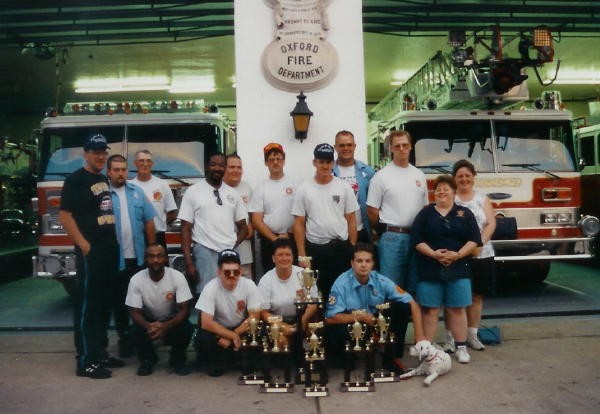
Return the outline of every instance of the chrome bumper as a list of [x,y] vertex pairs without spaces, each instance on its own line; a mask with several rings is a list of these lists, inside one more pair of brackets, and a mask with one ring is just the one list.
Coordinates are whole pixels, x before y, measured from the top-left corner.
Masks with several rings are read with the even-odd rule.
[[594,237],[578,237],[576,238],[554,238],[550,239],[546,238],[507,240],[492,240],[495,252],[495,261],[515,261],[548,260],[565,259],[569,260],[582,259],[588,259],[594,257]]

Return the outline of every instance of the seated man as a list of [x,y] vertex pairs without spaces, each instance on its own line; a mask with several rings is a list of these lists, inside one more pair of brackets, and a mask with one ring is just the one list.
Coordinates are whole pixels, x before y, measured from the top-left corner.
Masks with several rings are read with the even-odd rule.
[[[327,338],[328,353],[334,361],[339,361],[344,349],[344,344],[350,340],[347,325],[353,323],[355,319],[373,329],[375,321],[374,315],[377,311],[376,305],[390,302],[389,314],[391,318],[390,329],[396,336],[396,346],[393,359],[384,361],[384,366],[388,369],[401,373],[406,370],[401,360],[403,353],[404,343],[409,315],[413,317],[415,341],[425,339],[422,326],[420,309],[418,305],[409,294],[403,291],[385,276],[372,270],[374,265],[374,249],[370,244],[358,243],[354,246],[351,264],[352,268],[342,274],[335,280],[330,293],[326,310]],[[366,310],[365,314],[353,315],[353,310]]]
[[172,346],[169,361],[176,375],[188,375],[190,372],[186,365],[186,351],[192,336],[194,326],[188,321],[189,313],[189,306],[188,302],[192,297],[187,281],[182,273],[172,268],[166,267],[167,259],[166,251],[162,245],[154,243],[148,246],[145,251],[145,260],[147,268],[140,271],[131,278],[129,285],[125,303],[130,309],[131,318],[134,323],[132,327],[132,338],[141,363],[137,372],[141,377],[152,374],[154,366],[159,359],[152,341],[163,338],[166,344]]
[[214,377],[222,375],[233,355],[233,351],[239,350],[241,343],[240,336],[248,330],[248,319],[252,317],[259,321],[260,313],[261,296],[257,287],[250,279],[240,277],[241,273],[240,257],[236,251],[231,249],[225,249],[218,254],[218,262],[217,277],[210,280],[204,288],[196,305],[196,309],[200,311],[198,322],[198,332],[194,343],[197,353],[197,363],[206,365],[209,375]]

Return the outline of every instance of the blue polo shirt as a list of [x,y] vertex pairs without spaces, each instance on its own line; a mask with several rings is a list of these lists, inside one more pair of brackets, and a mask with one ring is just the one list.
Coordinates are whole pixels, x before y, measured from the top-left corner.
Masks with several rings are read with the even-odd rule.
[[[145,238],[145,223],[153,219],[156,215],[155,209],[147,198],[142,188],[126,181],[125,188],[125,192],[127,199],[128,212],[132,229],[132,233],[135,253],[137,261],[137,264],[141,266],[144,262]],[[121,214],[119,198],[118,194],[111,188],[111,196],[116,222],[117,239],[120,245],[119,270],[125,269],[125,260],[123,252],[121,238]]]
[[375,271],[370,272],[367,284],[363,285],[356,279],[353,269],[349,269],[337,278],[332,287],[327,304],[325,317],[329,318],[341,313],[349,313],[355,310],[364,309],[374,315],[377,311],[376,305],[388,302],[401,302],[408,303],[413,300],[411,295],[398,289],[391,279]]

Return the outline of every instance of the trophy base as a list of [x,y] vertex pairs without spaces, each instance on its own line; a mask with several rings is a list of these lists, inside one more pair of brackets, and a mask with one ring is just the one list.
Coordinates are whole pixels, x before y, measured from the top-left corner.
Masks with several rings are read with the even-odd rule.
[[372,373],[371,372],[371,377],[372,381],[376,383],[395,382],[399,382],[401,381],[400,376],[393,372],[382,370]]
[[374,382],[370,381],[364,381],[360,382],[356,381],[354,382],[342,382],[340,387],[340,391],[345,392],[375,392],[375,387]]
[[259,392],[264,393],[294,393],[294,383],[262,383],[259,388]]
[[304,389],[304,396],[307,397],[324,397],[329,396],[329,391],[327,387],[325,386],[317,385],[319,386],[315,386],[309,387]]
[[252,374],[248,375],[243,375],[238,378],[238,385],[260,385],[264,384],[264,377],[255,374]]

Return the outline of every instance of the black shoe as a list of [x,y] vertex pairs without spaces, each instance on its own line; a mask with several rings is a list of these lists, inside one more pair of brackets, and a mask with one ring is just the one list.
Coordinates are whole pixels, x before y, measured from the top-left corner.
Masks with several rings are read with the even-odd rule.
[[125,366],[125,362],[122,360],[112,357],[107,357],[99,360],[99,363],[105,368],[120,368],[124,366]]
[[111,371],[105,368],[97,363],[92,363],[85,367],[78,368],[75,375],[82,377],[86,377],[94,379],[105,379],[110,378],[112,374]]
[[185,361],[178,361],[176,362],[172,362],[171,365],[173,372],[177,375],[181,376],[185,376],[190,375],[191,371],[187,366]]
[[210,370],[209,368],[208,375],[211,377],[219,377],[223,375],[224,373],[224,369],[222,368],[211,368]]
[[155,362],[151,360],[146,360],[142,361],[137,371],[137,375],[140,376],[147,376],[152,374],[153,372],[153,368],[156,362]]
[[135,355],[135,349],[133,345],[129,339],[120,339],[118,342],[118,356],[121,358],[127,358],[131,357]]

